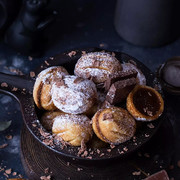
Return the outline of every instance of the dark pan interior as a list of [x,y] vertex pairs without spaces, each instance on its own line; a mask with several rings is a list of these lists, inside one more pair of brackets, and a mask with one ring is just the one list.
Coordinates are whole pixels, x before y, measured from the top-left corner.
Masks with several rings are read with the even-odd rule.
[[[113,148],[112,149],[107,145],[99,149],[100,153],[95,148],[91,155],[92,159],[91,160],[86,157],[77,156],[79,149],[78,147],[74,147],[68,146],[63,148],[60,146],[56,145],[52,147],[42,144],[43,137],[38,129],[42,127],[39,121],[42,112],[37,109],[35,105],[33,100],[32,93],[27,92],[18,91],[14,93],[19,99],[22,111],[23,118],[27,127],[32,134],[40,143],[61,155],[67,157],[76,158],[76,159],[89,161],[96,160],[101,160],[119,158],[124,157],[136,150],[148,141],[149,141],[158,129],[161,123],[165,117],[165,111],[160,118],[152,122],[148,123],[138,122],[137,125],[136,139],[132,139]],[[48,67],[56,65],[60,65],[66,68],[70,74],[73,74],[75,64],[82,54],[82,51],[90,52],[97,51],[102,51],[102,49],[92,48],[87,49],[82,49],[76,50],[76,55],[71,57],[67,54],[70,52],[62,53],[50,58],[39,68],[34,72],[37,74]],[[140,62],[134,58],[126,54],[118,52],[114,52],[117,59],[123,62],[127,62],[131,60],[135,61],[145,76],[146,76],[147,84],[152,87],[159,85],[155,78],[154,74],[144,65]],[[121,106],[125,108],[125,103]],[[111,149],[111,151],[106,150]],[[36,124],[36,127],[33,125]]]

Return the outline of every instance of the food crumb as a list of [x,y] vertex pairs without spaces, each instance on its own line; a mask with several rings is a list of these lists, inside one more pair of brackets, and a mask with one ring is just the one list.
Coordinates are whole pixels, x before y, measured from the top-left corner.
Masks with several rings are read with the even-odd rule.
[[33,57],[29,56],[28,57],[29,61],[32,61],[33,59]]
[[47,176],[41,176],[40,179],[43,180],[51,180],[51,176],[49,175]]
[[1,145],[0,144],[0,149],[2,149],[8,146],[8,144],[6,143]]
[[114,149],[115,147],[116,146],[112,144],[110,145],[111,149]]
[[147,126],[151,129],[155,128],[153,127],[155,126],[151,123],[147,124]]
[[31,71],[30,73],[30,77],[33,77],[31,78],[35,77],[35,72]]
[[45,174],[49,173],[49,168],[45,168],[44,171]]
[[17,175],[17,172],[13,172],[12,175],[15,176]]
[[10,175],[12,171],[11,167],[10,169],[5,170],[5,173],[9,175],[9,173]]
[[8,87],[8,84],[6,82],[2,82],[4,83],[1,83],[1,87]]
[[51,65],[45,60],[46,61],[44,61],[47,66]]
[[77,171],[82,171],[84,169],[80,168],[77,168]]
[[10,140],[14,137],[11,135],[6,135],[5,137],[6,139]]
[[129,150],[127,149],[129,148],[125,147],[122,149],[127,152]]
[[68,53],[68,56],[71,57],[76,55],[76,51],[72,51]]
[[12,91],[17,91],[18,89],[19,88],[13,87]]
[[148,158],[151,156],[147,153],[145,153],[144,156]]
[[136,171],[132,173],[134,176],[139,176],[141,173],[141,171]]

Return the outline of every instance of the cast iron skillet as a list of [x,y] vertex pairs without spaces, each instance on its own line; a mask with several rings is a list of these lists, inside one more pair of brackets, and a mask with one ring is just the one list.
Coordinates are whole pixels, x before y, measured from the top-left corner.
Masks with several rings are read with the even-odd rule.
[[[38,116],[39,112],[36,107],[33,100],[32,92],[34,81],[35,80],[27,76],[21,76],[9,75],[0,73],[0,82],[1,86],[0,88],[0,92],[5,93],[11,95],[17,99],[20,104],[24,122],[31,134],[42,144],[48,148],[60,155],[66,158],[73,158],[86,161],[103,160],[118,158],[124,157],[130,153],[134,152],[136,150],[148,141],[149,141],[158,129],[161,123],[165,117],[165,113],[158,119],[150,123],[138,123],[137,126],[136,139],[132,139],[126,142],[119,145],[112,149],[108,146],[100,149],[100,153],[95,149],[91,155],[92,159],[84,158],[80,156],[76,156],[79,150],[77,147],[71,147],[69,146],[62,149],[61,147],[56,145],[52,147],[45,145],[42,142],[42,137],[38,129],[40,127],[42,127],[38,120]],[[70,74],[73,74],[74,66],[77,61],[81,56],[83,51],[89,52],[98,51],[102,51],[102,49],[92,48],[84,49],[76,50],[76,55],[70,57],[68,54],[70,52],[59,54],[52,58],[50,58],[39,68],[35,71],[36,75],[41,71],[46,68],[50,66],[59,65],[63,66],[67,69]],[[119,52],[115,52],[116,58],[123,62],[128,62],[130,59],[136,62],[138,67],[139,67],[146,77],[147,81],[147,85],[154,87],[157,85],[157,82],[154,75],[146,66],[141,63],[136,59],[124,53]],[[33,127],[33,123],[37,123],[37,127]],[[12,88],[17,86],[18,90],[14,91],[17,90]],[[6,82],[9,86],[5,87],[7,85],[3,83]],[[125,103],[121,106],[125,107]],[[111,149],[111,152],[106,150]]]

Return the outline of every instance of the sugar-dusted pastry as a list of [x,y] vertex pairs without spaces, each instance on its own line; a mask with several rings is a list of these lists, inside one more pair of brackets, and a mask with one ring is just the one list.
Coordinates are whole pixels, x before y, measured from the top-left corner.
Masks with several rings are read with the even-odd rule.
[[128,111],[122,108],[118,107],[109,107],[111,108],[102,109],[97,112],[92,119],[92,123],[93,129],[98,138],[105,142],[116,145],[124,142],[130,139],[134,136],[136,129],[136,123],[134,119],[128,112]]
[[151,121],[157,119],[162,113],[164,109],[164,102],[160,93],[151,87],[147,86],[137,85],[129,94],[127,98],[127,108],[130,113],[136,120],[145,121]]
[[53,121],[54,123],[54,118],[62,114],[65,114],[61,111],[55,110],[57,111],[48,111],[44,112],[42,116],[41,117],[40,121],[42,125],[46,130],[51,131],[52,129]]
[[113,56],[108,53],[102,52],[91,52],[93,53],[88,53],[82,56],[78,61],[75,66],[75,68],[74,72],[77,76],[90,79],[90,78],[97,84],[103,83],[107,78],[110,74],[113,74],[123,69],[119,61]]
[[83,115],[66,114],[62,114],[54,118],[54,121],[52,129],[53,134],[57,134],[60,137],[66,142],[70,143],[73,146],[80,146],[82,142],[83,143],[87,143],[91,138],[93,133],[92,126],[90,122],[90,120],[87,116]]
[[99,91],[97,91],[97,100],[95,104],[85,113],[88,117],[92,117],[98,110],[102,108],[102,104],[104,103],[106,97],[106,93]]
[[40,72],[37,77],[35,82],[33,92],[33,96],[35,103],[39,109],[51,110],[55,110],[56,108],[53,103],[52,101],[51,94],[51,90],[53,82],[54,79],[64,77],[62,76],[68,75],[68,73],[66,69],[64,67],[60,66],[52,66],[54,67],[50,67]]
[[60,110],[67,113],[75,114],[79,114],[84,113],[90,109],[95,103],[97,99],[97,92],[95,84],[90,80],[81,78],[73,75],[69,75],[62,78],[61,81],[55,81],[52,87],[52,91],[51,92],[54,105]]
[[130,61],[129,63],[123,63],[122,66],[123,70],[121,71],[125,72],[123,71],[135,70],[137,73],[137,83],[141,85],[146,85],[146,78],[139,68],[137,67],[134,61]]

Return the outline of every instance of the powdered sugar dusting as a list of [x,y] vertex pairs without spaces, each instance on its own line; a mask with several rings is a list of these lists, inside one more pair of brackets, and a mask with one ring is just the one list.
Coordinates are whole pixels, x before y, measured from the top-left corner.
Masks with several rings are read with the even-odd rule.
[[95,52],[93,53],[89,53],[82,56],[78,61],[75,66],[75,68],[74,73],[79,76],[84,78],[88,78],[92,77],[96,79],[93,79],[94,82],[99,83],[105,81],[107,77],[109,74],[117,72],[122,69],[120,62],[113,56],[107,53],[101,52]]
[[89,127],[90,125],[90,120],[86,115],[82,115],[68,114],[64,114],[60,115],[55,118],[54,117],[53,129],[59,127],[63,130],[64,129],[68,128],[68,125],[71,124],[75,124],[80,125],[85,127]]
[[132,69],[136,70],[138,74],[137,75],[138,83],[141,85],[146,85],[146,79],[144,75],[141,71],[141,70],[137,68],[138,67],[131,63],[124,63],[122,64],[123,70],[124,71],[132,70]]
[[97,97],[97,91],[95,85],[92,81],[85,79],[87,80],[83,80],[78,83],[74,83],[77,78],[76,76],[69,76],[71,75],[63,77],[64,85],[58,85],[58,83],[54,83],[52,87],[51,94],[52,92],[52,99],[55,106],[59,109],[67,113],[78,114],[82,113],[86,111],[93,106],[94,102],[94,98],[95,100]]

